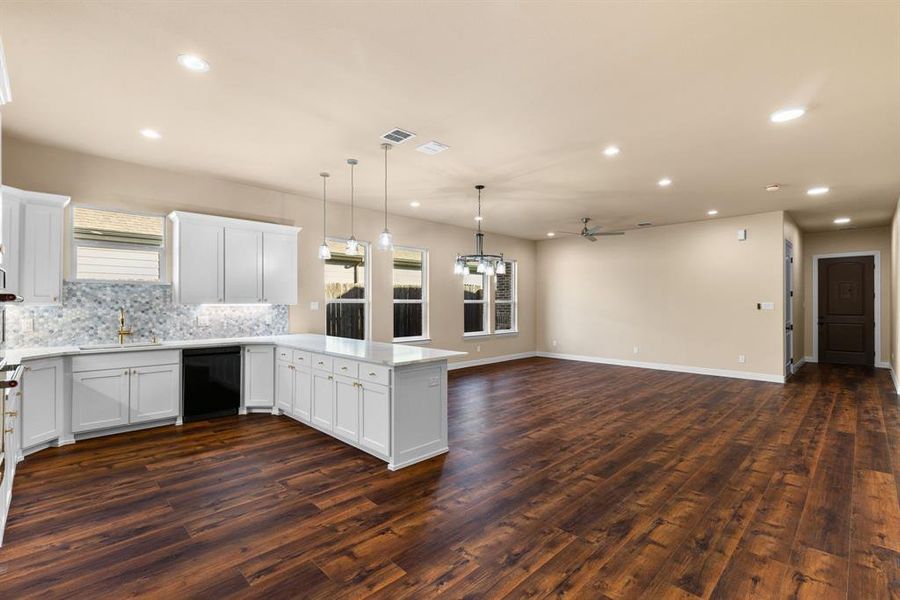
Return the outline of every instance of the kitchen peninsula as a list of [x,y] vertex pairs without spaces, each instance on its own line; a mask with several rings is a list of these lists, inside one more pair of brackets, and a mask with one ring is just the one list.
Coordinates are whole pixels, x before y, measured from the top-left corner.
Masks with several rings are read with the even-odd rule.
[[65,346],[13,349],[7,352],[7,365],[23,364],[20,403],[21,446],[18,450],[19,459],[47,447],[73,443],[79,440],[153,426],[180,424],[183,416],[182,379],[182,351],[197,348],[240,347],[241,390],[240,413],[263,412],[288,416],[388,462],[388,469],[396,470],[448,451],[447,432],[447,359],[466,353],[395,344],[363,341],[310,334],[211,339],[96,346]]

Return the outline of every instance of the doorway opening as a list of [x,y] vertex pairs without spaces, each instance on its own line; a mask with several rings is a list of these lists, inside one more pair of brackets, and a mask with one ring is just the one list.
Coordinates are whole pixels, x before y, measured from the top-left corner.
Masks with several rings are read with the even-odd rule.
[[785,240],[784,257],[784,291],[785,295],[784,304],[784,316],[785,336],[784,343],[785,377],[790,377],[793,373],[793,367],[794,363],[793,356],[793,285],[793,245],[789,240]]
[[814,352],[817,362],[843,364],[880,366],[880,255],[877,251],[815,256],[813,261],[814,315]]

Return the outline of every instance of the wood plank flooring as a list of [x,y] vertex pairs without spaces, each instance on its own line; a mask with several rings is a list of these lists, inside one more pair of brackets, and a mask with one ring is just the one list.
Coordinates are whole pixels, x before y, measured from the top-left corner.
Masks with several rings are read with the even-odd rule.
[[450,373],[450,454],[392,474],[381,462],[287,418],[258,415],[168,427],[88,441],[39,453],[20,463],[5,545],[0,551],[0,597],[7,598],[357,598],[676,598],[895,599],[900,597],[900,407],[886,370],[808,365],[785,385],[535,358]]

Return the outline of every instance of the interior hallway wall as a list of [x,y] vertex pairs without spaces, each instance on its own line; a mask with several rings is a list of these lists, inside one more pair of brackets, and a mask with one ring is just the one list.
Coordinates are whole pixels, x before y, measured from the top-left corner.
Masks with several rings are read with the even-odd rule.
[[[599,359],[688,367],[776,380],[783,378],[783,255],[785,228],[782,211],[628,231],[623,237],[600,238],[595,244],[578,238],[563,238],[538,242],[539,351]],[[759,310],[756,303],[773,302],[774,310]],[[746,242],[736,239],[739,228],[749,231]]]
[[785,212],[784,219],[784,238],[793,245],[793,256],[794,260],[792,268],[794,294],[792,299],[793,317],[793,348],[792,357],[796,366],[805,356],[805,316],[806,306],[804,300],[803,256],[804,256],[803,236],[796,223],[789,214]]
[[813,339],[815,328],[813,309],[816,291],[813,286],[814,257],[818,255],[876,251],[880,252],[881,284],[881,309],[878,317],[881,340],[880,354],[883,367],[887,366],[891,353],[892,335],[891,305],[893,296],[891,283],[892,279],[891,227],[877,227],[879,228],[849,229],[803,234],[804,256],[804,302],[806,306],[804,350],[807,360],[815,360]]

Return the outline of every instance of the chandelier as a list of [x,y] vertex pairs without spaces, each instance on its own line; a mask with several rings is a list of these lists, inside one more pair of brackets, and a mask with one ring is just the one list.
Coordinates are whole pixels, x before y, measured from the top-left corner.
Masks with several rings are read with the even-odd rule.
[[490,276],[506,274],[506,268],[502,253],[498,255],[484,253],[484,235],[481,229],[482,220],[481,209],[481,195],[485,186],[480,184],[475,186],[478,195],[477,204],[477,214],[475,218],[477,225],[477,231],[475,235],[475,254],[457,254],[454,266],[454,274],[463,275],[469,270],[469,265],[474,263],[476,267],[476,272],[486,274]]

